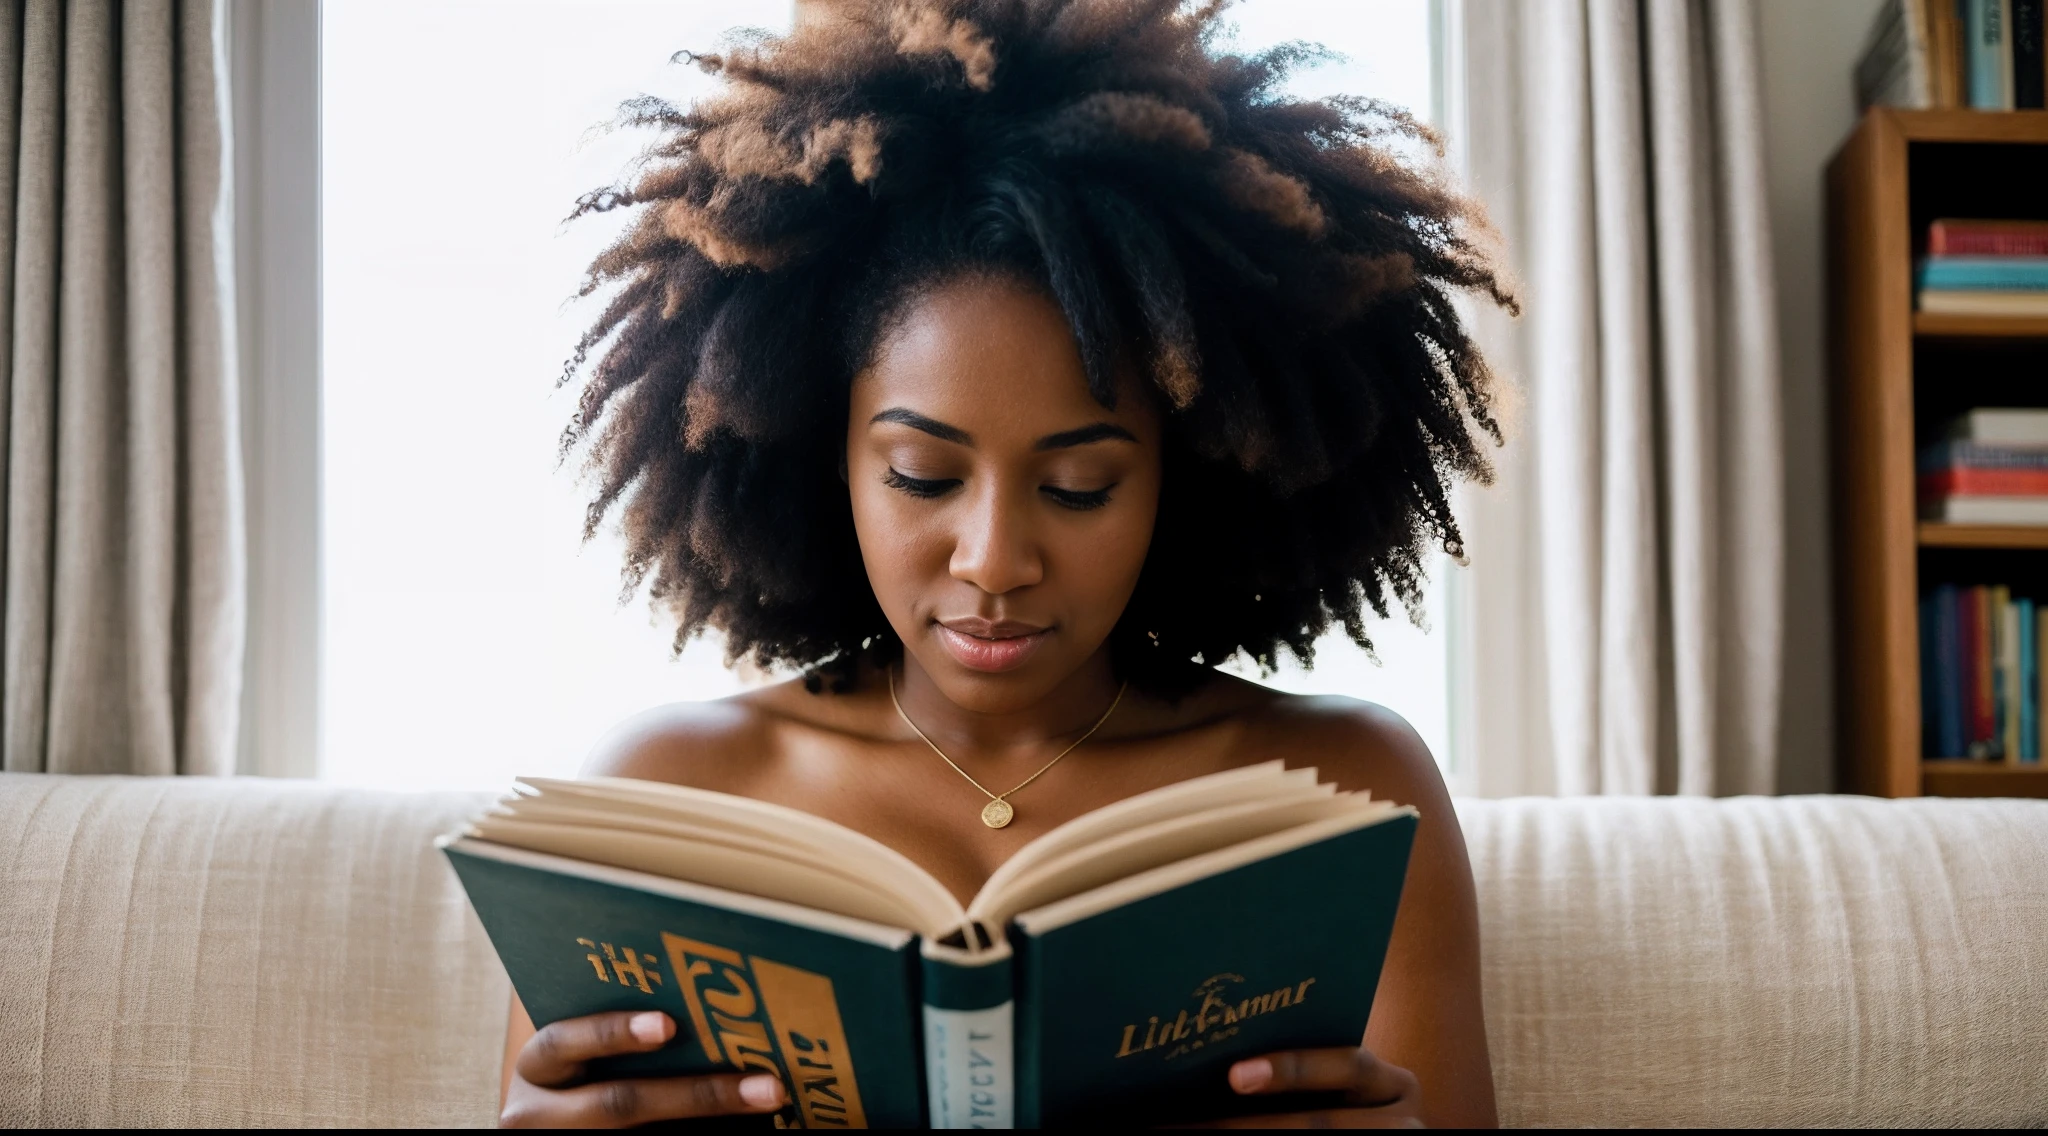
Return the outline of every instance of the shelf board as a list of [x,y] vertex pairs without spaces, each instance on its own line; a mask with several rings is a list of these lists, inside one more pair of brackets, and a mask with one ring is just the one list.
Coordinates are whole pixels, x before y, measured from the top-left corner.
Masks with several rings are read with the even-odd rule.
[[1913,332],[1916,337],[1955,339],[1980,338],[2048,338],[2048,316],[1990,316],[1916,312],[1913,316]]
[[2041,110],[2009,111],[1987,111],[1963,109],[1917,110],[1882,108],[1871,113],[1890,119],[1899,135],[1909,142],[2042,143],[2048,143],[2048,113]]
[[2048,549],[2048,526],[2025,526],[1958,524],[1935,522],[1920,522],[1917,527],[1918,544],[1922,547],[1989,549]]
[[2021,765],[1961,760],[1926,760],[1921,763],[1923,794],[1931,796],[2048,798],[2048,764]]

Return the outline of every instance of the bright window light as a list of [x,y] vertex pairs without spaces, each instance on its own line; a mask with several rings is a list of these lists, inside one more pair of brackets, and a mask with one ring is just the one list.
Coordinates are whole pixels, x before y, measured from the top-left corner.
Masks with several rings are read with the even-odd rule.
[[[622,100],[646,93],[687,101],[713,81],[669,59],[680,48],[710,49],[733,26],[788,28],[791,0],[351,0],[323,5],[323,275],[321,771],[330,780],[390,788],[494,787],[519,774],[570,774],[611,724],[653,704],[727,696],[749,680],[722,667],[722,644],[703,639],[674,659],[668,634],[639,597],[620,605],[619,546],[609,535],[582,543],[583,492],[573,469],[556,465],[557,441],[574,399],[554,382],[592,308],[570,301],[586,264],[626,222],[617,215],[560,223],[581,193],[613,181],[645,144],[646,135],[603,130]],[[1430,83],[1427,0],[1249,0],[1232,11],[1242,45],[1317,40],[1349,56],[1297,78],[1301,94],[1365,93],[1426,110]],[[1267,681],[1291,690],[1349,693],[1383,702],[1407,716],[1441,755],[1446,729],[1442,635],[1420,633],[1398,618],[1378,628],[1379,666],[1337,637],[1312,675],[1289,669]]]

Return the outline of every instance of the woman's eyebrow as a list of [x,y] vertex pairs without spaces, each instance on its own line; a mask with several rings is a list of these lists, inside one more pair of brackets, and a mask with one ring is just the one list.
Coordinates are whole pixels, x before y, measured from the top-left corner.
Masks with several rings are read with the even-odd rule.
[[1103,440],[1118,439],[1135,443],[1139,440],[1127,430],[1109,423],[1096,423],[1091,425],[1046,436],[1035,442],[1034,450],[1045,451],[1082,445]]
[[870,425],[885,422],[905,425],[946,441],[972,448],[974,444],[971,434],[956,427],[927,417],[905,408],[896,407],[883,410],[870,419]]

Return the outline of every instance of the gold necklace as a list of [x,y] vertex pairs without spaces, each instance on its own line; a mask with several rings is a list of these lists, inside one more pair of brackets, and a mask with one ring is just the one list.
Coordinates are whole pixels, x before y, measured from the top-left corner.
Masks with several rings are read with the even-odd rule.
[[997,794],[989,790],[945,754],[908,716],[901,706],[894,683],[894,672],[892,667],[888,673],[889,689],[893,706],[901,719],[950,767],[991,799],[981,812],[981,821],[990,829],[1000,829],[1011,823],[1016,811],[1006,798],[1020,791],[1035,781],[1086,740],[1105,723],[1120,703],[1128,687],[1127,681],[1123,684],[1108,710],[1079,738],[1037,771],[1005,793]]

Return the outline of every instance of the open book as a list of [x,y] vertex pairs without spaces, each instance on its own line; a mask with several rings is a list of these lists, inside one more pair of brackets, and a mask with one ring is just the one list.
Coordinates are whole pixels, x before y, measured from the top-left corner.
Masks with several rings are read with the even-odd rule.
[[1344,792],[1275,761],[1165,786],[1078,817],[1033,840],[1004,863],[966,906],[908,857],[844,826],[783,806],[687,787],[622,779],[532,780],[443,844],[535,1024],[611,1009],[665,1009],[682,1027],[662,1052],[615,1061],[611,1075],[750,1069],[776,1073],[790,1090],[783,1126],[1033,1127],[1114,1116],[1157,1122],[1231,1107],[1223,1070],[1236,1059],[1279,1048],[1356,1044],[1361,1038],[1399,898],[1416,812]]

